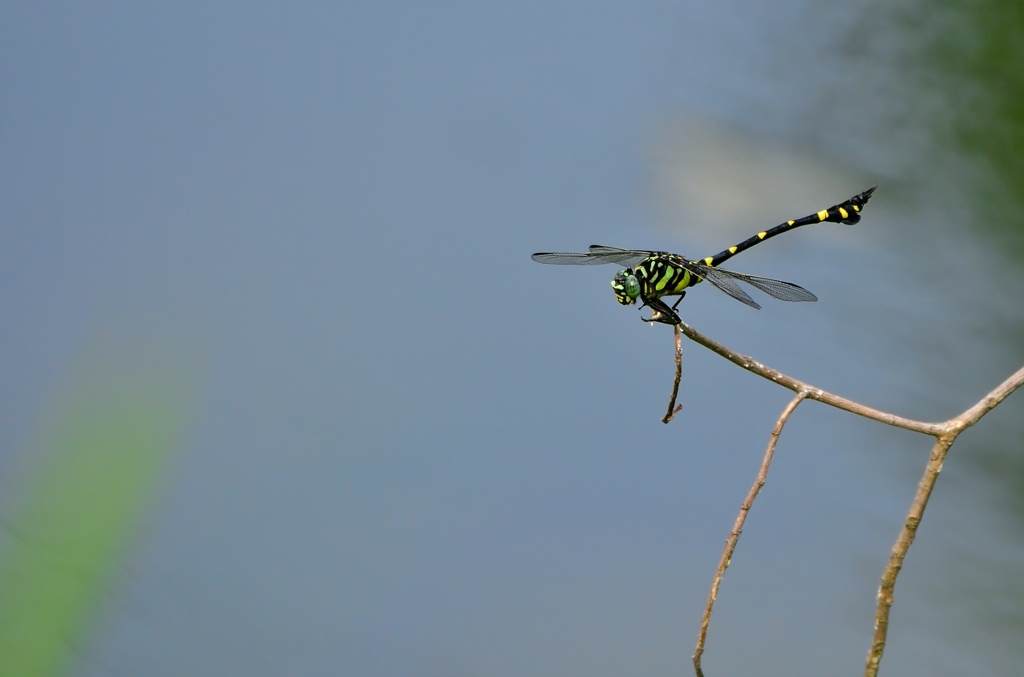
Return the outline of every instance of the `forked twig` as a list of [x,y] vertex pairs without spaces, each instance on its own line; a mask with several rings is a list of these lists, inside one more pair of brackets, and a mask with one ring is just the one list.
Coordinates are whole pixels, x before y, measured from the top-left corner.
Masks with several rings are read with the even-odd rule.
[[[744,522],[754,499],[764,483],[777,440],[785,423],[803,399],[812,399],[855,414],[890,425],[935,437],[936,441],[903,527],[892,550],[879,586],[874,638],[868,654],[865,676],[876,677],[887,635],[889,611],[893,603],[895,582],[909,548],[912,543],[948,451],[961,432],[973,425],[1024,383],[1024,366],[971,407],[955,418],[939,423],[930,423],[904,418],[869,407],[811,386],[727,348],[680,322],[676,327],[676,340],[678,346],[680,333],[747,370],[796,392],[797,396],[786,407],[773,429],[760,472],[743,504],[725,548],[709,594],[693,659],[697,677],[703,677],[701,661],[712,609],[725,570],[729,565]],[[675,401],[680,375],[678,367],[670,410]],[[681,346],[677,348],[677,355],[681,355]]]
[[676,367],[674,383],[666,415],[663,417],[662,422],[668,424],[676,414],[682,409],[682,405],[676,405],[676,400],[681,379],[682,367],[682,351],[681,336],[679,326],[675,324],[674,328],[675,342],[675,359]]
[[785,424],[797,407],[807,396],[807,391],[800,391],[788,404],[779,417],[771,433],[758,475],[740,509],[717,568],[702,620],[696,649],[692,657],[697,677],[703,677],[701,662],[708,628],[713,608],[724,573],[730,563],[747,516],[756,498],[766,481],[769,468],[778,439]]
[[917,529],[921,521],[930,496],[940,473],[948,450],[963,431],[976,424],[979,420],[1024,383],[1024,366],[970,408],[958,416],[944,423],[944,432],[937,436],[913,501],[899,535],[892,549],[889,560],[882,575],[878,593],[874,638],[868,654],[865,673],[866,677],[876,677],[886,641],[890,610],[894,599],[894,586],[906,555],[916,536]]

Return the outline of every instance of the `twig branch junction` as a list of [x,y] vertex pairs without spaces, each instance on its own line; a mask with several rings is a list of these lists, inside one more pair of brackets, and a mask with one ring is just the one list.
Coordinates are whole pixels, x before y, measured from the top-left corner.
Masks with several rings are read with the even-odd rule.
[[681,322],[675,326],[676,356],[676,376],[668,411],[662,422],[668,423],[681,406],[675,405],[681,374],[681,334],[743,368],[795,392],[796,396],[788,403],[775,424],[757,477],[741,507],[716,571],[702,620],[696,649],[692,657],[697,677],[703,677],[701,662],[711,615],[725,569],[729,566],[747,515],[766,480],[769,466],[782,428],[801,402],[810,399],[889,425],[935,437],[935,441],[915,496],[882,575],[878,593],[874,637],[868,653],[865,671],[866,677],[876,677],[886,642],[890,609],[893,603],[895,582],[907,553],[913,541],[948,451],[959,435],[978,421],[1024,383],[1024,366],[975,404],[959,415],[944,422],[930,423],[905,418],[869,407],[817,388],[764,365],[747,356],[734,352]]

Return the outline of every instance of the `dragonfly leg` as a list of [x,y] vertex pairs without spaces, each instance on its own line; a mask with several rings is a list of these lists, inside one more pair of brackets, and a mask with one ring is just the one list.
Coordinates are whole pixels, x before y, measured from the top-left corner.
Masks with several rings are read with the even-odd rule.
[[657,322],[672,325],[680,324],[680,319],[673,309],[658,298],[652,298],[650,299],[644,299],[644,304],[652,309],[652,315],[648,318],[640,318],[645,322]]
[[677,300],[675,302],[670,308],[674,311],[678,306],[685,296],[686,292],[682,291],[679,295]]

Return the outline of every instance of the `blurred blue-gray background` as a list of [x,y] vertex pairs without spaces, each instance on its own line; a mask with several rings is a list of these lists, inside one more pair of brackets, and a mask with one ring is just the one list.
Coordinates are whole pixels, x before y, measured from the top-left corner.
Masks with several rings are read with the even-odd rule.
[[[720,3],[210,3],[6,4],[0,11],[0,486],[15,489],[52,429],[83,362],[123,370],[151,360],[190,385],[175,450],[139,511],[137,527],[92,601],[82,628],[61,639],[73,675],[686,675],[712,573],[775,419],[791,395],[687,342],[678,418],[661,424],[673,377],[672,331],[617,305],[607,284],[616,269],[539,267],[528,255],[600,243],[701,256],[880,184],[859,225],[808,227],[747,252],[729,267],[800,283],[821,297],[815,305],[766,300],[758,313],[702,285],[679,306],[686,322],[736,349],[825,389],[907,416],[936,421],[960,413],[1024,362],[1022,15],[1013,3],[740,1]],[[803,405],[784,431],[767,487],[752,513],[718,601],[704,663],[708,675],[832,675],[860,673],[871,636],[877,582],[926,460],[931,440],[811,404]],[[1016,395],[955,446],[897,587],[884,675],[1015,675],[1024,656],[1024,475],[1022,399]],[[3,503],[3,548],[32,547],[13,498]]]

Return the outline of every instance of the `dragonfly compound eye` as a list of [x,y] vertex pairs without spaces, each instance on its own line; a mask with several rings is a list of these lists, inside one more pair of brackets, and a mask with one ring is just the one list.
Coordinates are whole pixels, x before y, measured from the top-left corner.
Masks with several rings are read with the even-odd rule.
[[634,304],[640,293],[640,285],[632,270],[628,268],[617,273],[611,283],[612,288],[619,303],[625,305]]

